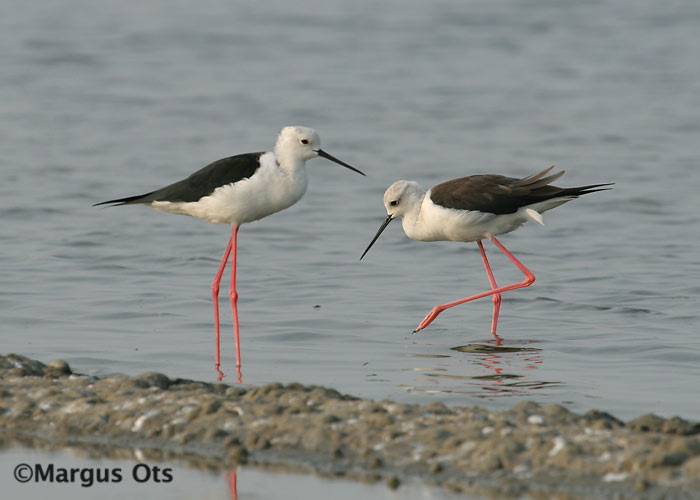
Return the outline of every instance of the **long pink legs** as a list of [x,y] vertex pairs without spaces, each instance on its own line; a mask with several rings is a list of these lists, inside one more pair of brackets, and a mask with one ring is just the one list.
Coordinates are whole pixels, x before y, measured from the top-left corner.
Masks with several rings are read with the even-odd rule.
[[[491,331],[492,335],[499,341],[500,337],[496,333],[498,318],[501,302],[501,293],[495,293],[492,295],[493,309]],[[477,242],[479,248],[489,281],[492,290],[496,289],[497,285],[484,250],[481,240]]]
[[239,226],[232,226],[231,244],[232,248],[231,263],[231,274],[229,290],[229,297],[232,313],[235,345],[236,357],[236,367],[238,375],[238,382],[240,383],[241,373],[240,375],[241,362],[239,336],[239,326],[237,310],[237,305],[238,295],[236,289],[236,268],[237,246],[237,234]]
[[[508,285],[497,287],[492,273],[480,241],[478,242],[492,289],[469,297],[444,304],[435,306],[426,316],[414,331],[415,333],[423,329],[427,326],[444,310],[467,302],[491,295],[494,295],[494,311],[492,322],[492,333],[496,339],[500,338],[495,334],[498,312],[500,308],[500,294],[506,291],[529,286],[535,281],[535,276],[494,237],[489,237],[490,241],[495,244],[518,269],[525,275],[525,279],[519,282]],[[499,296],[497,300],[495,296]]]
[[239,332],[237,309],[237,302],[238,296],[235,285],[236,267],[237,232],[240,226],[232,225],[232,232],[213,281],[211,287],[214,316],[215,336],[215,368],[218,374],[218,380],[221,381],[224,375],[220,369],[220,334],[219,319],[218,296],[220,283],[229,255],[231,255],[231,278],[229,290],[229,299],[231,306],[233,318],[235,347],[236,351],[236,369],[239,383],[241,382]]

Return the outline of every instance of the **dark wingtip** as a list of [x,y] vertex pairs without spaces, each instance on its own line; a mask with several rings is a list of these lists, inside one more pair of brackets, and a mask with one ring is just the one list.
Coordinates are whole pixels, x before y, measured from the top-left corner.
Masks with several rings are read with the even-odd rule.
[[143,203],[148,203],[143,199],[153,193],[146,193],[148,194],[127,197],[123,198],[110,200],[97,203],[92,205],[93,207],[96,206],[106,205],[113,206],[118,206],[130,204]]
[[582,195],[600,191],[611,190],[611,187],[604,187],[607,186],[611,186],[616,183],[603,183],[601,184],[597,184],[585,186],[578,188],[578,195]]
[[101,203],[96,203],[92,205],[93,207],[100,206],[107,206],[111,207],[125,205],[128,203],[123,201],[117,200],[108,200],[110,201],[99,202]]
[[576,197],[600,191],[610,190],[612,188],[604,186],[611,186],[615,183],[602,183],[600,184],[596,184],[565,189],[559,194],[564,195],[572,196]]

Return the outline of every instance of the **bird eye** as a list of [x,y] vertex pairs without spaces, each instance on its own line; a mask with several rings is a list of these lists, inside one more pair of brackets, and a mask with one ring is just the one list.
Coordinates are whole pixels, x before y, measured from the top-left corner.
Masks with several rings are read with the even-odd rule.
[[390,202],[390,206],[396,206],[398,204],[398,200],[394,200]]
[[303,139],[302,138],[301,143],[305,145],[309,144],[309,141],[307,139]]

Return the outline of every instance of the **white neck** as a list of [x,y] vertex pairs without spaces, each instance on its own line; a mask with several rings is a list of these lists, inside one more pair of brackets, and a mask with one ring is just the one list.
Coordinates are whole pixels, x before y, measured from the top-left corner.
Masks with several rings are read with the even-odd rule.
[[302,158],[297,155],[287,153],[281,148],[275,148],[275,158],[277,163],[282,170],[289,172],[297,171],[304,168],[306,161]]
[[418,223],[422,205],[426,194],[422,192],[413,192],[408,193],[409,199],[404,200],[406,208],[402,215],[402,224],[405,232],[408,237],[411,237],[417,233]]

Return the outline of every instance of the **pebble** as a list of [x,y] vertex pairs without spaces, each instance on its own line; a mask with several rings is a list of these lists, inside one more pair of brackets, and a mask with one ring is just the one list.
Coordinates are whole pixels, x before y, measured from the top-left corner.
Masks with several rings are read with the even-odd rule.
[[162,459],[182,457],[193,463],[225,468],[244,462],[295,468],[301,466],[344,476],[382,479],[391,489],[415,477],[475,496],[518,497],[525,493],[534,498],[567,498],[581,495],[593,498],[622,498],[624,492],[634,492],[634,498],[649,500],[696,498],[700,487],[700,424],[675,417],[667,419],[649,414],[625,423],[601,410],[592,410],[580,417],[561,406],[523,402],[503,411],[454,407],[435,402],[423,405],[361,400],[324,387],[274,383],[249,389],[173,378],[154,372],[134,377],[118,376],[99,378],[74,374],[65,361],[40,362],[15,354],[0,356],[0,429],[4,430],[0,446],[26,445],[59,447],[71,442],[109,457],[137,447],[148,457],[156,453]]

